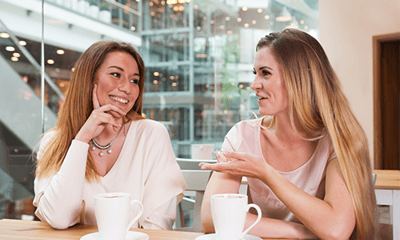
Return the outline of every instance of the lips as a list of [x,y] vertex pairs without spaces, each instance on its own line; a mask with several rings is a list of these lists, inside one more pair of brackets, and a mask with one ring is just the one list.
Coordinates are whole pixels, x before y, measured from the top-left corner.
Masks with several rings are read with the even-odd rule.
[[126,104],[130,101],[129,100],[122,98],[114,96],[110,96],[110,98],[121,103]]
[[267,96],[265,97],[257,95],[258,96],[258,100],[262,100],[270,98]]

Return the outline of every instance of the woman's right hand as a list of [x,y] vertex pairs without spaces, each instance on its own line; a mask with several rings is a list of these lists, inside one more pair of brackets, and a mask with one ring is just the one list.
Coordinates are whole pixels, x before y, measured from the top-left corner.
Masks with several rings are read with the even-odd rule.
[[111,104],[105,105],[101,107],[97,97],[97,84],[94,85],[93,92],[93,105],[94,109],[89,117],[76,136],[75,139],[84,142],[89,143],[90,140],[98,136],[104,129],[107,124],[112,125],[114,129],[118,130],[121,126],[122,121],[118,122],[117,120],[122,118],[127,114],[117,107]]

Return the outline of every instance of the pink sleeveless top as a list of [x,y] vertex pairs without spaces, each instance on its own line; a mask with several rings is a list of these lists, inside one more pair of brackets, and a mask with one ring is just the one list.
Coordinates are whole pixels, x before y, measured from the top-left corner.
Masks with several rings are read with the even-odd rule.
[[[325,193],[325,183],[326,167],[329,161],[336,157],[329,135],[325,131],[325,134],[319,141],[315,151],[309,160],[300,167],[293,171],[289,172],[278,172],[283,176],[298,187],[309,194],[323,200]],[[224,151],[247,152],[258,156],[264,159],[261,151],[260,134],[260,127],[257,123],[260,119],[248,120],[237,123],[228,133],[225,138],[222,149]],[[260,180],[253,178],[248,178],[249,192],[253,203],[257,204],[261,209],[264,217],[294,222],[300,222],[286,207],[276,196],[267,185]]]

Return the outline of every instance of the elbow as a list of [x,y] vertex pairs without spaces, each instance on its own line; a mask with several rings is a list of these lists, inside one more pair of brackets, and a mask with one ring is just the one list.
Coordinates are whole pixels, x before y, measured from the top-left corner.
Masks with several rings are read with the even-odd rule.
[[66,229],[71,226],[71,225],[67,218],[63,217],[45,214],[46,213],[42,212],[38,209],[37,210],[35,213],[35,214],[40,220],[49,224],[52,228],[60,230]]
[[69,226],[68,222],[64,221],[51,221],[53,222],[48,222],[49,224],[52,228],[60,230],[67,229]]
[[322,239],[331,240],[348,240],[350,237],[352,233],[352,229],[351,231],[348,227],[341,227],[339,228],[332,228],[326,229],[328,230],[321,235],[323,236],[318,236]]

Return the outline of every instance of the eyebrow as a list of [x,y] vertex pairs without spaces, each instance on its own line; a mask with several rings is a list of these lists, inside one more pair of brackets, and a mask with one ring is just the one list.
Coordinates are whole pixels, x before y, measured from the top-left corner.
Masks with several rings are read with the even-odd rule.
[[267,66],[262,66],[264,67],[260,67],[259,70],[262,70],[266,68],[267,69],[274,70],[272,68]]
[[[120,70],[120,71],[124,71],[124,69],[120,67],[116,66],[110,66],[106,68],[116,68]],[[132,75],[136,76],[140,76],[139,73],[135,73]]]

